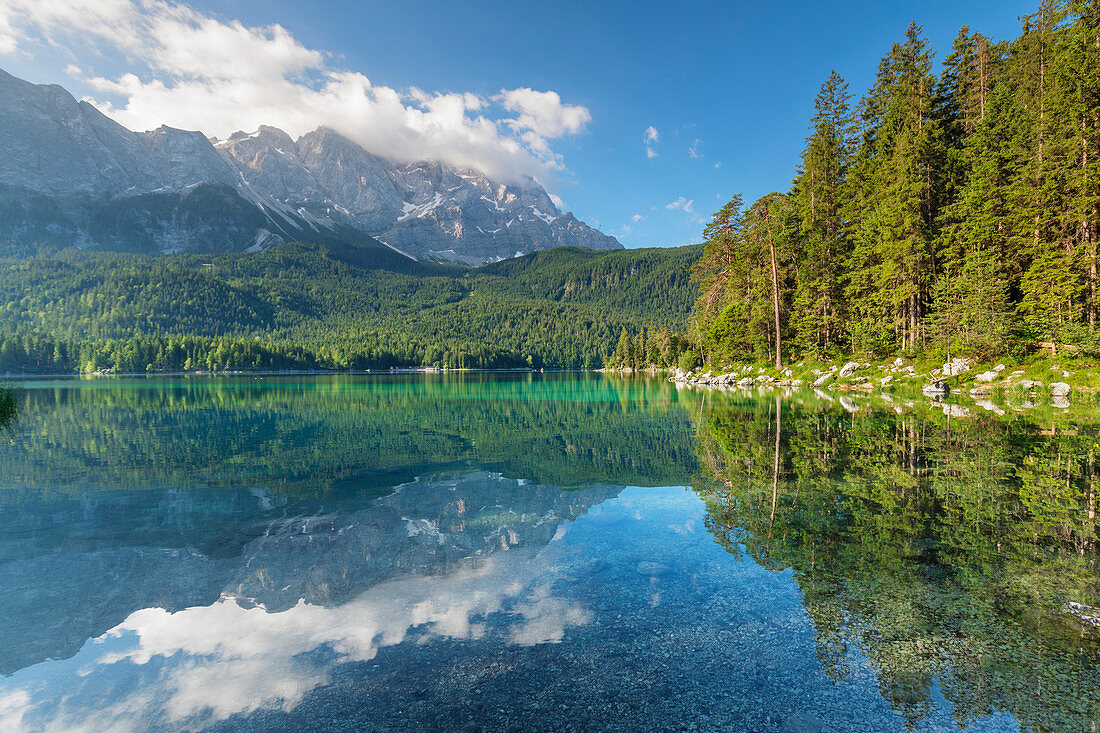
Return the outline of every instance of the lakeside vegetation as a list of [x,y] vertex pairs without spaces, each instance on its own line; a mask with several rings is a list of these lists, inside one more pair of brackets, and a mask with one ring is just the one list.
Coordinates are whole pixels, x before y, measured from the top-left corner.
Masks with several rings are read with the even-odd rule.
[[331,243],[281,245],[262,253],[213,256],[148,257],[88,252],[49,253],[29,259],[0,260],[0,372],[55,373],[387,368],[394,366],[577,368],[602,366],[621,330],[677,329],[686,321],[695,293],[687,271],[702,247],[601,252],[563,247],[477,268],[394,261],[391,251]]
[[613,366],[666,365],[723,367],[738,362],[770,363],[777,368],[799,360],[834,360],[850,354],[869,361],[887,357],[1005,359],[1023,363],[1042,347],[1053,357],[1079,357],[1087,367],[1100,352],[1098,273],[1100,234],[1100,5],[1073,0],[1044,0],[1036,12],[1024,18],[1020,37],[999,43],[963,26],[936,74],[933,53],[916,23],[880,62],[874,85],[856,100],[835,71],[822,85],[800,165],[788,191],[769,193],[747,207],[738,194],[719,210],[705,229],[705,251],[692,270],[701,293],[680,342],[693,348],[640,350],[634,334],[624,334],[610,361]]

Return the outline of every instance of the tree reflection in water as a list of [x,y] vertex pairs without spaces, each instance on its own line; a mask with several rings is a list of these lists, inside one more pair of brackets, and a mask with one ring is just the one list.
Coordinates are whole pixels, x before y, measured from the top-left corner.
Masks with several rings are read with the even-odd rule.
[[708,506],[708,528],[732,554],[747,553],[767,568],[793,570],[813,622],[820,660],[835,680],[849,674],[850,651],[860,651],[873,661],[884,696],[915,725],[943,694],[963,724],[995,711],[1013,712],[1026,730],[1093,730],[1100,713],[1100,645],[1095,632],[1061,610],[1069,600],[1100,606],[1096,520],[1098,422],[1061,413],[1042,426],[1023,416],[953,418],[943,409],[838,406],[797,400],[716,398],[697,411],[701,477],[695,485]]
[[0,429],[4,429],[10,426],[14,421],[17,415],[17,405],[14,390],[7,388],[0,387]]

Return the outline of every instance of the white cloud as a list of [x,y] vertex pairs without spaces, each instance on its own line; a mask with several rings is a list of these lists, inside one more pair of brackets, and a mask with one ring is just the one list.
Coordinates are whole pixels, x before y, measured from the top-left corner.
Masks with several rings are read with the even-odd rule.
[[586,123],[591,120],[591,115],[585,107],[575,105],[563,104],[559,95],[554,91],[541,92],[526,88],[510,90],[502,90],[497,98],[506,110],[520,113],[519,118],[507,121],[513,128],[530,130],[541,136],[551,138],[580,132]]
[[715,169],[719,169],[720,168],[722,164],[721,161],[719,161],[715,163],[714,166]]
[[592,116],[584,106],[563,103],[558,93],[527,88],[504,90],[490,100],[468,93],[434,93],[413,88],[403,92],[373,83],[363,74],[333,67],[327,54],[305,47],[282,26],[249,27],[236,20],[224,21],[164,0],[0,0],[0,53],[26,52],[41,47],[83,54],[79,61],[86,69],[102,57],[95,52],[106,49],[125,55],[133,71],[108,78],[71,68],[98,92],[120,101],[88,100],[131,129],[151,129],[164,124],[224,137],[238,130],[253,130],[264,124],[279,126],[295,137],[323,125],[333,128],[378,155],[400,160],[435,159],[460,167],[473,167],[507,182],[527,175],[545,181],[564,165],[550,147],[550,140],[580,133]]
[[632,231],[632,227],[629,225],[623,225],[621,228],[621,235],[628,235]]
[[631,218],[633,222],[637,223],[645,219],[644,215],[638,214],[634,214]]
[[696,138],[689,148],[688,151],[689,157],[693,159],[698,159],[704,157],[700,150],[700,148],[703,143],[701,139]]
[[644,132],[643,137],[643,141],[646,147],[646,156],[650,159],[657,157],[656,147],[659,142],[659,134],[656,128],[651,125]]
[[684,196],[679,196],[675,201],[671,202],[664,207],[668,210],[674,210],[678,209],[683,211],[688,214],[694,213],[694,201],[686,199]]
[[548,193],[551,200],[559,209],[564,211],[567,210],[567,206],[563,199],[559,196],[553,193]]

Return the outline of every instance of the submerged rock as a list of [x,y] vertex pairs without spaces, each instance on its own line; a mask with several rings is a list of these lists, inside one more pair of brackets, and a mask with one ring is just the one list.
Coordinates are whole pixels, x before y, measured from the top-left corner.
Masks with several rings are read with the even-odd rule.
[[1072,616],[1081,624],[1100,628],[1100,608],[1092,607],[1075,602],[1068,602],[1062,606],[1062,611]]

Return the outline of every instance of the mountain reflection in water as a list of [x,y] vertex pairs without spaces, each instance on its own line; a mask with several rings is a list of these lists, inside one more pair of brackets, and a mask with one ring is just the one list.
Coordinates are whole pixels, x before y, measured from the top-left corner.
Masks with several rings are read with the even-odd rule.
[[679,393],[664,381],[549,376],[242,380],[28,385],[20,396],[21,417],[1,450],[0,622],[8,632],[0,658],[0,730],[555,728],[638,730],[689,725],[734,730],[1089,730],[1100,717],[1097,634],[1061,609],[1068,600],[1100,606],[1095,510],[1097,425],[1089,410],[1042,410],[1007,416],[871,398]]

